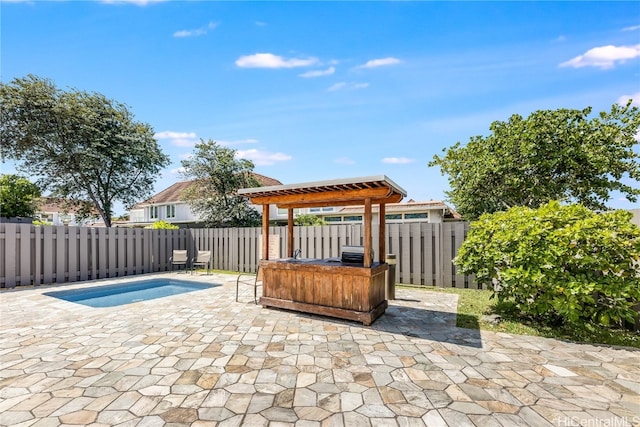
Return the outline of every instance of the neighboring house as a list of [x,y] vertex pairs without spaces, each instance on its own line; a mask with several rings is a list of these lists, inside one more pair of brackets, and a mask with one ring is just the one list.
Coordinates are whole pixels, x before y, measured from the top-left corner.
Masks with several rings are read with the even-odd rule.
[[89,226],[93,226],[104,227],[104,224],[102,220],[92,219],[86,219],[83,221],[77,220],[76,215],[77,209],[70,205],[68,201],[64,199],[52,197],[42,197],[34,217],[33,218],[52,225]]
[[[437,223],[445,221],[457,221],[461,220],[461,216],[453,209],[441,201],[426,201],[418,202],[411,199],[403,203],[394,203],[386,204],[385,213],[385,217],[386,223],[424,222]],[[348,207],[322,207],[299,209],[294,209],[294,215],[307,214],[315,215],[321,217],[329,224],[347,224],[362,223],[364,210],[364,206],[350,206]],[[276,218],[270,218],[277,223],[286,223],[287,213],[286,209],[278,209]],[[379,222],[378,215],[379,206],[374,205],[372,209],[373,213],[372,221],[375,223]]]
[[[182,227],[193,227],[202,225],[200,217],[193,212],[188,204],[183,200],[182,195],[186,189],[195,184],[195,180],[177,182],[174,184],[146,200],[133,206],[129,212],[129,226],[142,227],[150,225],[157,221],[163,220]],[[264,186],[283,185],[280,181],[257,173],[253,173],[254,177]],[[274,205],[272,212],[277,211]]]

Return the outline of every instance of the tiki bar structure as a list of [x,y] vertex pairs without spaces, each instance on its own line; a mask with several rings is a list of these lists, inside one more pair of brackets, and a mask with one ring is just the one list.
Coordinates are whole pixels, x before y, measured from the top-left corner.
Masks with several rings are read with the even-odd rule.
[[[263,294],[259,302],[265,307],[280,308],[356,321],[369,325],[385,312],[388,303],[385,297],[385,273],[389,267],[386,263],[385,204],[400,202],[407,192],[384,175],[375,176],[253,188],[240,190],[239,194],[250,198],[252,204],[262,206],[262,246],[260,268],[263,281]],[[303,208],[364,205],[364,222],[363,245],[359,247],[351,246],[341,248],[343,257],[327,259],[299,259],[294,256],[294,209]],[[287,259],[269,259],[269,214],[270,204],[288,211]],[[379,205],[379,239],[377,251],[372,246],[372,209],[373,205]]]

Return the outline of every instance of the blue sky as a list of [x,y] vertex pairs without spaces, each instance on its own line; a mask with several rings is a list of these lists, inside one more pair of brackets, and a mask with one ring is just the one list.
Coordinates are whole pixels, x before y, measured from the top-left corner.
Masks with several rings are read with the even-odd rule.
[[[198,1],[5,1],[0,2],[2,82],[32,74],[52,79],[58,87],[95,91],[128,105],[137,120],[151,124],[163,149],[174,163],[159,176],[154,190],[159,191],[179,179],[180,160],[191,154],[198,139],[213,139],[255,162],[255,171],[288,183],[385,174],[408,191],[408,198],[443,200],[449,184],[439,169],[426,166],[435,154],[459,141],[465,143],[474,135],[487,135],[491,122],[541,109],[593,107],[595,111],[608,110],[612,104],[631,97],[640,106],[640,2],[220,2]],[[616,195],[610,205],[621,208],[638,207]],[[3,164],[3,172],[13,172],[13,164]]]

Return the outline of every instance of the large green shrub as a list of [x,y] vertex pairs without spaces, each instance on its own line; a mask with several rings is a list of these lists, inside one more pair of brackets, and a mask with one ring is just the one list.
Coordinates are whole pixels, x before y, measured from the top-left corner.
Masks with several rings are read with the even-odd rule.
[[548,321],[589,322],[605,325],[633,322],[636,315],[634,307],[640,300],[640,229],[630,222],[631,212],[619,211],[596,213],[580,205],[564,206],[555,201],[536,209],[516,207],[504,212],[483,215],[472,225],[468,236],[459,251],[455,262],[465,274],[473,273],[481,283],[492,283],[499,301],[512,301],[523,314]]

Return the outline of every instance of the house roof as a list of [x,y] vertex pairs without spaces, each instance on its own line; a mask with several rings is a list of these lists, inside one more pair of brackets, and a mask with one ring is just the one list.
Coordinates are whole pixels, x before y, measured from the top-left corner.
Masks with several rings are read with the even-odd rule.
[[322,206],[342,206],[362,204],[366,199],[371,200],[373,204],[390,203],[398,202],[406,195],[406,191],[384,175],[330,180],[293,184],[241,189],[238,193],[251,199],[252,204],[275,204],[281,208],[292,208]]
[[[196,182],[196,180],[189,180],[187,181],[183,181],[177,182],[148,199],[133,206],[134,209],[148,205],[155,204],[178,203],[183,201],[181,196],[184,191]],[[282,183],[276,179],[252,172],[253,177],[264,186],[282,185]]]
[[[74,214],[80,211],[80,207],[75,205],[73,201],[67,199],[52,197],[41,197],[38,206],[37,212],[46,213],[63,213]],[[98,210],[92,207],[92,212],[97,215],[98,214]]]

